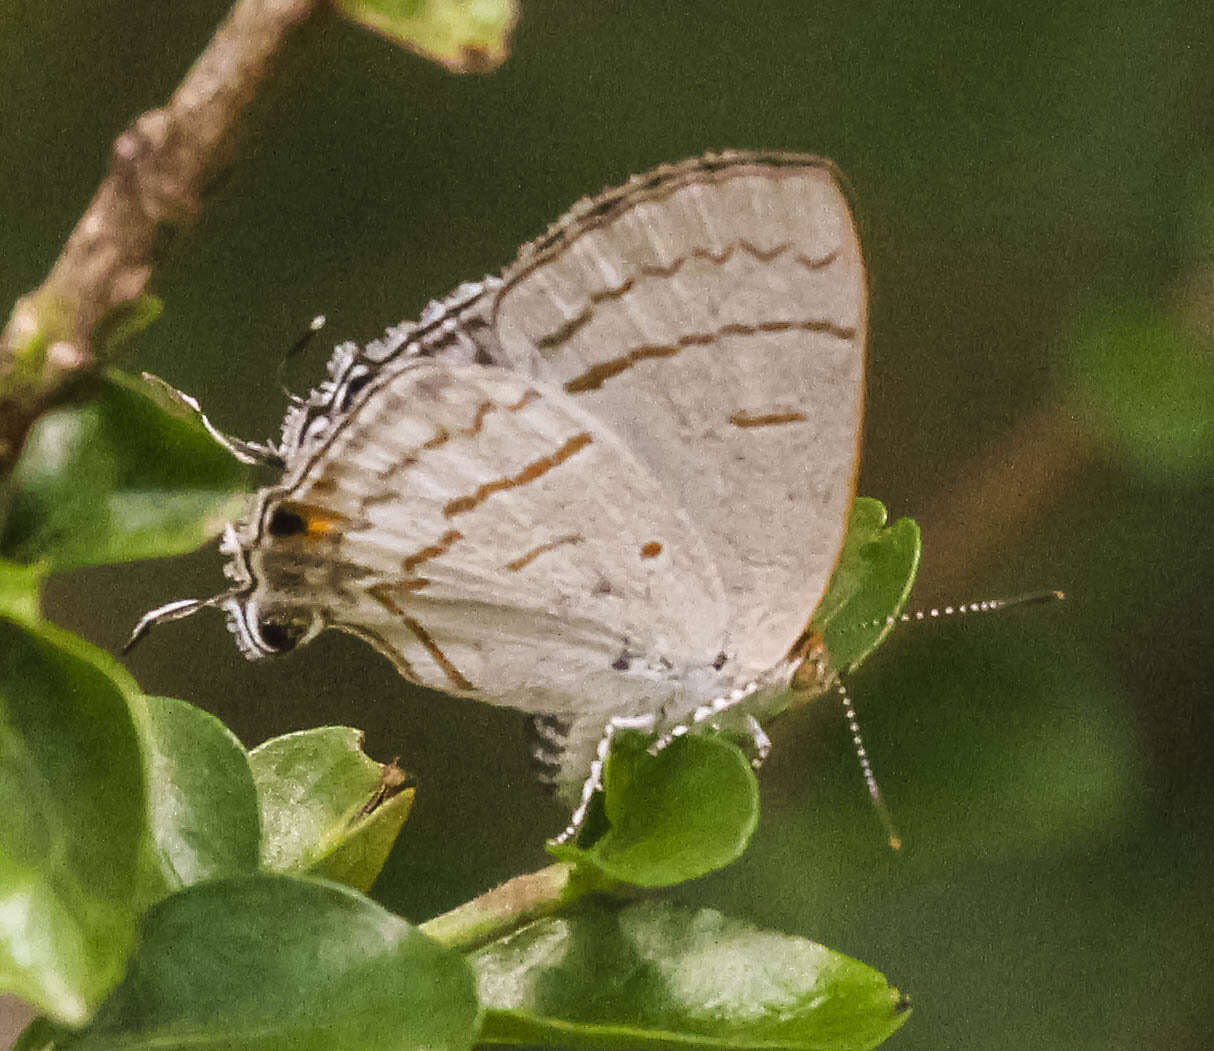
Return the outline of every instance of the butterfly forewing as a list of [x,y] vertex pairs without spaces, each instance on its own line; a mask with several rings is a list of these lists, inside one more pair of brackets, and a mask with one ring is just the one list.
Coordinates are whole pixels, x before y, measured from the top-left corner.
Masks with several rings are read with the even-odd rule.
[[645,706],[693,668],[707,668],[724,644],[726,611],[721,583],[697,532],[644,466],[597,420],[565,393],[502,368],[414,358],[392,367],[369,400],[331,435],[324,451],[283,492],[279,502],[316,525],[311,534],[266,541],[260,570],[265,603],[290,590],[292,578],[319,544],[329,543],[321,562],[330,567],[357,567],[357,580],[342,580],[333,572],[308,584],[334,624],[365,637],[391,656],[408,678],[437,688],[537,711],[597,710],[604,721],[614,706]]
[[851,213],[828,164],[813,158],[731,154],[657,171],[580,205],[531,247],[505,275],[493,318],[502,360],[561,389],[618,435],[701,532],[725,586],[730,607],[730,645],[741,666],[758,675],[779,662],[802,630],[825,588],[843,539],[858,457],[866,318],[864,270]]

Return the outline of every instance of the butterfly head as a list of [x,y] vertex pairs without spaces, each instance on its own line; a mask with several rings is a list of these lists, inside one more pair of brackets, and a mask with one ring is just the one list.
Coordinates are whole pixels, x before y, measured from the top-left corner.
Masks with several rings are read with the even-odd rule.
[[266,510],[265,499],[259,499],[254,513],[240,526],[227,525],[220,549],[229,558],[223,570],[233,584],[229,589],[209,598],[178,600],[150,611],[140,619],[123,651],[128,651],[155,625],[184,618],[206,608],[217,608],[226,612],[228,625],[242,654],[250,660],[286,653],[315,637],[325,625],[319,610],[259,584],[265,578],[260,563],[259,543],[262,530],[287,530],[295,526],[294,512],[276,507]]

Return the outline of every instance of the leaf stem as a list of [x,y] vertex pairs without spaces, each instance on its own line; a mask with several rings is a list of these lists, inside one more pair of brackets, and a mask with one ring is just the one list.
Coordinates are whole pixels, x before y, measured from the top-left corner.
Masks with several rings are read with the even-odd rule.
[[509,933],[535,920],[552,914],[589,893],[611,889],[615,884],[607,878],[587,871],[587,867],[560,861],[538,871],[515,877],[482,895],[420,925],[420,931],[448,947],[468,951]]

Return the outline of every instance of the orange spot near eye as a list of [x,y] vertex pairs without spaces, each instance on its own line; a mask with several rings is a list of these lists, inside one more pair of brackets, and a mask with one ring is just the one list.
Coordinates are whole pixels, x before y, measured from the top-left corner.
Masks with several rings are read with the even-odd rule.
[[306,535],[310,538],[315,539],[330,536],[340,531],[341,519],[311,508],[305,516],[306,528]]
[[292,501],[283,501],[273,508],[268,517],[265,528],[268,536],[281,540],[288,540],[294,537],[301,537],[307,540],[315,540],[341,533],[349,521],[343,516],[329,512],[318,507]]
[[640,551],[641,557],[647,559],[656,557],[662,550],[662,545],[656,541],[650,541],[643,545]]

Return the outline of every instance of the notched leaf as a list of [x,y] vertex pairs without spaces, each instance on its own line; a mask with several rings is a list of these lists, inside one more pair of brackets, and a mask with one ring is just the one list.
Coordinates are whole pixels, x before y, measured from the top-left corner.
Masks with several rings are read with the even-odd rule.
[[249,760],[258,794],[262,827],[262,864],[269,871],[320,875],[364,890],[371,887],[411,809],[414,790],[407,786],[407,775],[396,763],[380,764],[362,753],[362,732],[348,727],[324,727],[271,739],[249,753]]

